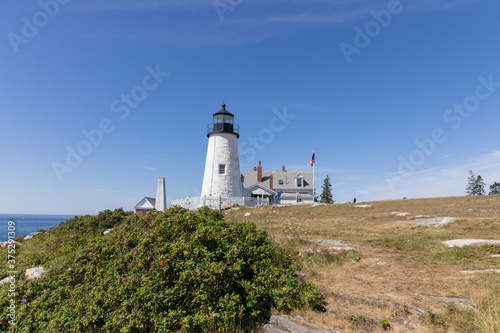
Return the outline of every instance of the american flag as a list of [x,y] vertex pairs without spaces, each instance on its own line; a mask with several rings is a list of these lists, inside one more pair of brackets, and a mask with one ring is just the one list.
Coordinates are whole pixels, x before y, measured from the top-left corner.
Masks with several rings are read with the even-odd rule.
[[310,167],[314,165],[315,161],[315,153],[313,153],[313,154],[308,165]]

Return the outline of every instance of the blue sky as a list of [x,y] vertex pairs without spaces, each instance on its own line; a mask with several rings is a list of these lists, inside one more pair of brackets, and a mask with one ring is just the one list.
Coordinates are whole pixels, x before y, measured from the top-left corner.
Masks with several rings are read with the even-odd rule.
[[500,111],[500,46],[498,42],[500,2],[496,1],[462,0],[399,1],[323,0],[194,0],[190,1],[134,0],[48,0],[24,2],[5,0],[0,17],[0,213],[42,213],[83,214],[122,207],[129,211],[144,196],[155,196],[158,176],[166,177],[168,200],[200,194],[207,145],[206,126],[224,101],[241,127],[240,146],[241,171],[252,169],[261,159],[265,169],[307,170],[313,147],[316,151],[316,185],[319,191],[326,174],[332,178],[334,199],[366,201],[388,199],[464,195],[469,169],[482,176],[488,185],[500,179]]

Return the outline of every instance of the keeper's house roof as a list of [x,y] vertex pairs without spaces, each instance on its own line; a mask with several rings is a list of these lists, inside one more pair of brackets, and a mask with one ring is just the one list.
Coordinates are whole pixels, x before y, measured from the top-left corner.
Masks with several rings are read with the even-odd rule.
[[[262,171],[262,183],[257,182],[257,170],[246,170],[244,178],[244,187],[249,188],[256,184],[260,184],[270,189],[270,175],[273,174],[273,190],[278,192],[282,190],[297,190],[295,191],[313,190],[313,171]],[[298,188],[296,179],[301,176],[303,179],[303,186]]]

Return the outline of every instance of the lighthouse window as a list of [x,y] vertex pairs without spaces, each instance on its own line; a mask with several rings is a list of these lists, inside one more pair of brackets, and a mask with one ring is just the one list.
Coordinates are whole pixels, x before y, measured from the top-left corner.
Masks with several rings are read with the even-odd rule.
[[226,168],[225,164],[219,164],[219,174],[225,174],[225,166]]

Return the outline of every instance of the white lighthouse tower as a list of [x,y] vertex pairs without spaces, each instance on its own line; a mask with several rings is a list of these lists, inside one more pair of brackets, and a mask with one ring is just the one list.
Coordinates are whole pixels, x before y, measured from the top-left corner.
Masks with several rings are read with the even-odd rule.
[[239,137],[239,126],[234,124],[234,115],[225,109],[226,105],[224,103],[221,110],[213,115],[213,123],[208,125],[208,130],[207,135],[209,139],[201,196],[202,201],[204,205],[213,206],[217,200],[233,197],[241,197],[242,193],[240,177],[240,171],[237,141]]

